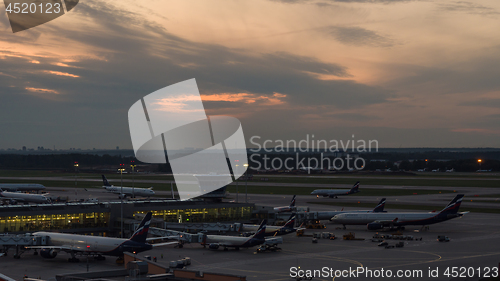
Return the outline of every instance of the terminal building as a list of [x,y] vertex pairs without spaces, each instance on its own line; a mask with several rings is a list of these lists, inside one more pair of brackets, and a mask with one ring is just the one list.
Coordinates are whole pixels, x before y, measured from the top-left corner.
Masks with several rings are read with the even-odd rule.
[[[103,203],[70,203],[27,205],[12,205],[0,206],[0,233],[20,233],[42,231],[53,231],[99,235],[116,235],[120,232],[122,213],[121,202],[107,202]],[[135,217],[151,211],[154,217],[153,224],[158,227],[167,222],[195,223],[202,222],[233,222],[249,220],[254,209],[254,204],[246,203],[211,202],[199,200],[180,201],[176,200],[146,200],[142,201],[123,201],[124,236],[128,237],[135,228]]]

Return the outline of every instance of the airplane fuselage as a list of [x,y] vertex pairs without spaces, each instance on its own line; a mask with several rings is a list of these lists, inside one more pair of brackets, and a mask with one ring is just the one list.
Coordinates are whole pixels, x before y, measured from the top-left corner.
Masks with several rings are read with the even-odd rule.
[[[265,232],[264,236],[278,236],[287,234],[292,233],[296,231],[296,229],[294,228],[279,226],[266,226]],[[259,229],[259,225],[251,225],[243,224],[241,228],[241,232],[250,232],[254,233]]]
[[123,187],[118,186],[103,186],[106,190],[112,193],[118,194],[122,194],[133,197],[137,196],[148,197],[153,196],[156,194],[155,193],[152,189],[144,188]]
[[207,235],[201,245],[218,245],[222,247],[231,247],[246,248],[256,246],[264,243],[266,241],[263,239],[259,239],[252,237],[227,236],[213,235]]
[[89,254],[93,253],[112,256],[122,256],[124,251],[137,252],[146,251],[152,249],[152,245],[145,243],[139,243],[127,239],[106,237],[59,233],[47,232],[37,232],[32,234],[35,236],[47,236],[50,238],[48,242],[49,246],[67,247],[77,252],[81,252]]
[[42,203],[50,203],[50,199],[42,195],[36,194],[31,194],[16,192],[10,192],[2,191],[4,192],[0,192],[0,196],[2,199],[6,199],[11,200],[22,202]]
[[323,197],[334,196],[339,196],[352,194],[357,192],[353,192],[349,189],[340,189],[336,190],[333,189],[329,190],[315,190],[310,194],[312,195],[325,196]]
[[331,221],[338,224],[349,225],[366,225],[374,222],[381,221],[392,221],[397,219],[396,224],[400,226],[405,225],[428,225],[444,221],[461,216],[460,214],[449,214],[449,215],[437,213],[366,213],[362,214],[358,213],[345,213],[334,216]]

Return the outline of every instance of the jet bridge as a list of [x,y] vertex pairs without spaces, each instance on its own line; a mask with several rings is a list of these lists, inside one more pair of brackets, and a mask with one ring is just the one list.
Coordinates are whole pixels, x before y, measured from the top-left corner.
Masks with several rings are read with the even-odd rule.
[[155,236],[158,236],[158,239],[165,238],[165,239],[178,240],[181,244],[186,243],[201,243],[203,240],[203,233],[199,233],[195,234],[178,231],[153,227],[149,227],[149,233]]
[[[202,243],[206,234],[200,233],[195,234],[177,231],[165,229],[150,227],[149,229],[149,233],[159,237],[156,239],[163,239],[178,240],[180,245],[187,243]],[[279,244],[283,244],[283,237],[266,237],[265,240],[264,245],[275,246]],[[155,237],[152,237],[151,240],[154,240]]]
[[221,233],[232,232],[239,232],[242,224],[240,223],[227,224],[221,223],[166,223],[165,226],[166,229],[189,232],[202,232],[200,231],[209,232],[217,232]]
[[18,259],[24,250],[24,246],[44,246],[48,244],[49,238],[48,236],[35,236],[28,233],[23,235],[16,235],[10,234],[0,235],[0,245],[2,248],[0,252],[6,254],[10,248],[15,247],[16,251],[14,258]]

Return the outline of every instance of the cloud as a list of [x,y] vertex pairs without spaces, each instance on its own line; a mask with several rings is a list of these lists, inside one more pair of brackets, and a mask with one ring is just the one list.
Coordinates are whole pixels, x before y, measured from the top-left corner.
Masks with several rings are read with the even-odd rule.
[[50,89],[37,88],[31,87],[26,87],[25,89],[32,92],[40,93],[44,93],[59,94],[57,91]]
[[437,3],[438,6],[438,10],[442,11],[453,12],[460,12],[470,14],[487,16],[496,15],[500,14],[495,9],[481,5],[481,4],[463,1],[456,1],[451,3]]
[[75,78],[81,77],[80,76],[72,74],[66,72],[54,71],[47,70],[44,72],[51,74],[59,76],[63,76]]
[[326,28],[326,32],[332,36],[338,41],[342,43],[347,45],[360,46],[383,47],[389,47],[393,45],[392,40],[386,37],[382,36],[375,32],[364,28],[353,26],[330,26],[332,27]]
[[[471,101],[463,102],[458,105],[465,106],[471,106],[490,107],[499,108],[500,110],[500,99],[482,98],[482,99]],[[492,116],[496,116],[494,115],[489,115]]]
[[390,4],[395,3],[406,2],[419,1],[417,0],[325,0],[321,1],[307,0],[271,0],[271,1],[284,3],[289,4],[308,3],[312,3],[320,5],[326,5],[330,2],[335,2],[354,3],[375,3]]
[[[19,144],[19,131],[31,130],[40,144],[52,143],[59,147],[69,144],[74,147],[131,147],[128,133],[127,112],[129,107],[140,98],[161,88],[191,78],[196,78],[206,107],[210,114],[244,115],[243,126],[253,128],[249,132],[257,133],[262,125],[254,120],[255,114],[288,116],[292,121],[305,108],[330,105],[322,110],[330,111],[336,108],[350,108],[373,104],[384,103],[393,93],[382,88],[361,84],[349,79],[350,75],[347,67],[334,63],[321,61],[313,57],[295,55],[285,52],[254,53],[238,49],[227,48],[219,45],[193,42],[171,34],[162,27],[144,20],[141,15],[119,9],[105,3],[89,1],[78,5],[78,9],[72,11],[74,17],[96,24],[81,30],[79,25],[41,27],[37,30],[64,38],[65,48],[86,49],[72,64],[71,73],[66,72],[68,67],[59,63],[71,58],[49,52],[55,47],[40,45],[36,47],[46,55],[36,59],[41,63],[37,64],[28,63],[36,57],[13,52],[17,57],[8,57],[2,61],[2,66],[9,70],[3,72],[20,78],[15,80],[0,75],[0,89],[9,100],[9,105],[0,106],[5,116],[11,116],[15,120],[37,120],[35,127],[26,123],[0,123],[0,129],[12,138],[5,143]],[[27,89],[51,89],[60,95],[51,94],[51,101],[46,100],[48,95],[25,95]],[[342,78],[342,80],[317,80],[319,74]],[[234,102],[223,101],[222,95],[233,98]],[[274,127],[274,131],[290,123],[282,123]],[[61,74],[69,79],[61,79]],[[39,75],[46,70],[46,75]]]

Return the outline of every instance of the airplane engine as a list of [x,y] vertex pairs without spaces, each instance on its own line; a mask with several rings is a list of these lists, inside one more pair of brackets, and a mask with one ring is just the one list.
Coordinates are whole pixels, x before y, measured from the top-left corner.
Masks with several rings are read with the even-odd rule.
[[40,252],[40,256],[42,256],[44,258],[50,258],[48,259],[55,258],[57,256],[57,252],[53,249],[41,249]]
[[378,230],[383,228],[383,225],[379,223],[373,222],[374,223],[369,223],[367,226],[368,230]]
[[210,244],[209,247],[209,249],[213,249],[216,250],[220,247],[219,246],[218,244]]

